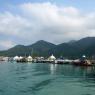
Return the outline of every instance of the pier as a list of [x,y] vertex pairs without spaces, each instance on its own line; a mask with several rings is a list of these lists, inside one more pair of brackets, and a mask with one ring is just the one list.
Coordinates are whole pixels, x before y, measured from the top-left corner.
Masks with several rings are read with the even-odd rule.
[[18,63],[25,63],[29,62],[34,63],[45,63],[50,64],[48,63],[57,64],[68,64],[76,66],[95,66],[95,62],[94,58],[93,60],[85,58],[85,57],[84,55],[82,59],[71,59],[73,60],[69,59],[64,58],[64,59],[57,58],[52,54],[51,56],[47,58],[41,57],[34,57],[34,58],[31,56],[30,55],[26,57],[24,56],[25,57],[20,56],[10,57],[5,57],[1,56],[0,59],[0,61],[14,61]]

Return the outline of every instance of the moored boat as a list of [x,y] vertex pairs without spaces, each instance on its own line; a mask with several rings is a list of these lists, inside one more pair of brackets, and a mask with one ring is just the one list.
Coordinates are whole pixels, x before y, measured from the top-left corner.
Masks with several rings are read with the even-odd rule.
[[73,61],[73,65],[78,66],[93,66],[93,65],[90,60],[80,60],[78,61]]

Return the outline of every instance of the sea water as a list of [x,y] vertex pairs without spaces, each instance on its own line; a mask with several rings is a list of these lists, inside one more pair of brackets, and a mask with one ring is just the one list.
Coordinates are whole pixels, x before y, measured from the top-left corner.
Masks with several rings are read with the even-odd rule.
[[95,67],[78,67],[70,65],[60,65],[56,64],[42,63],[25,63],[7,62],[0,62],[0,95],[95,95]]

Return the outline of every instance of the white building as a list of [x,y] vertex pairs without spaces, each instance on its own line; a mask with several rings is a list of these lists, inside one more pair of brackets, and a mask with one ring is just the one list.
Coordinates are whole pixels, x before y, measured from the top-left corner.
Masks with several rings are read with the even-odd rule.
[[33,60],[34,59],[30,56],[28,56],[27,59],[28,62],[32,62]]
[[56,58],[53,54],[47,59],[50,61],[55,61],[56,59]]
[[21,56],[18,58],[21,60],[24,58]]
[[15,61],[20,60],[20,57],[16,56],[12,59]]

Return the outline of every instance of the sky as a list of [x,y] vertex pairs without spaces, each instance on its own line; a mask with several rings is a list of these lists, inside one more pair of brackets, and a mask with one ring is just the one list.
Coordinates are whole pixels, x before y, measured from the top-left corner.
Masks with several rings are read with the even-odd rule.
[[39,40],[43,40],[56,44],[58,44],[70,41],[71,40],[78,40],[85,37],[91,37],[95,36],[95,0],[0,0],[0,50],[5,50],[10,48],[16,45],[20,44],[25,45],[29,45]]

